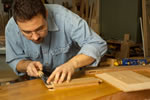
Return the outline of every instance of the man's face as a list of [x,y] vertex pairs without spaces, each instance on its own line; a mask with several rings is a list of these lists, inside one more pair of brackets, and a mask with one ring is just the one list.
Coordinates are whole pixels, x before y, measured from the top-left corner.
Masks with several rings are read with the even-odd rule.
[[17,23],[22,33],[27,39],[32,41],[37,44],[40,44],[46,36],[48,32],[48,27],[46,19],[44,19],[42,15],[38,14],[40,15],[38,15],[34,17],[30,20],[25,21],[21,22],[17,21]]

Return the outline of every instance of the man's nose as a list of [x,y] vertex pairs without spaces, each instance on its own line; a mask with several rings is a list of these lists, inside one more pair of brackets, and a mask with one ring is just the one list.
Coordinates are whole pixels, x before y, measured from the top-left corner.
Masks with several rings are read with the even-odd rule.
[[32,32],[32,39],[34,40],[38,40],[39,38],[39,34],[35,33],[37,32]]

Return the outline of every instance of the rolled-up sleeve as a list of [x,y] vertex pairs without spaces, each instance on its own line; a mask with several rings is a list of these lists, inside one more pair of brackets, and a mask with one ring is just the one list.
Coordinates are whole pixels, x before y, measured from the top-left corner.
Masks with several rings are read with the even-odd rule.
[[73,41],[77,42],[78,44],[81,48],[79,52],[77,53],[80,54],[84,54],[91,57],[95,59],[95,62],[90,65],[91,66],[97,66],[100,61],[101,58],[107,50],[107,43],[96,33],[88,26],[87,22],[78,16],[70,12],[71,13],[70,16],[71,16],[68,22],[66,22],[66,24],[70,23],[68,27],[70,27],[69,29],[71,33],[70,37],[71,37]]
[[25,73],[20,73],[16,70],[16,66],[20,60],[26,59],[27,56],[25,54],[23,50],[23,44],[21,44],[20,38],[17,31],[16,32],[17,28],[16,26],[15,28],[15,25],[14,20],[13,22],[11,18],[7,25],[5,30],[6,42],[6,61],[17,75],[22,75]]

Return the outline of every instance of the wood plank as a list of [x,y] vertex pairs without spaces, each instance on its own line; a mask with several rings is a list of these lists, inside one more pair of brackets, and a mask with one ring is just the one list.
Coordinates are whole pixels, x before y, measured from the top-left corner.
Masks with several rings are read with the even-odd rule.
[[97,74],[96,76],[104,80],[117,88],[118,88],[123,91],[126,92],[137,91],[150,89],[150,78],[149,78],[145,76],[132,71],[120,71],[116,72],[108,72],[101,74]]
[[89,12],[89,0],[87,0],[86,3],[86,9],[85,13],[86,12],[85,16],[85,20],[87,21],[88,24]]
[[72,88],[83,87],[91,86],[96,85],[100,85],[98,84],[102,82],[103,81],[97,78],[91,77],[87,77],[89,78],[81,78],[73,79],[69,82],[64,82],[61,84],[56,84],[52,82],[51,83],[50,85],[46,85],[46,86],[50,91],[54,91],[60,89]]
[[96,23],[99,23],[100,19],[100,0],[96,0],[96,19],[98,22]]
[[80,9],[80,15],[84,20],[85,16],[84,12],[85,8],[85,1],[83,0],[81,0]]
[[112,67],[108,67],[100,68],[102,67],[96,68],[94,70],[94,68],[86,70],[85,73],[87,75],[91,75],[100,74],[105,72],[109,72],[120,71],[129,70],[137,72],[142,71],[149,72],[150,74],[150,65],[144,65],[146,66],[139,65],[135,65],[137,66],[122,66]]
[[145,53],[145,57],[150,57],[150,45],[149,47],[150,41],[149,43],[150,29],[147,27],[150,27],[150,23],[149,23],[148,19],[150,15],[150,0],[142,0],[142,5],[143,19],[143,29],[144,43],[144,47],[143,45]]
[[145,43],[144,37],[143,24],[142,18],[141,16],[139,20],[140,20],[141,35],[142,37],[142,43],[143,49],[144,57],[146,57],[145,52],[145,48],[144,41]]
[[130,49],[129,36],[129,34],[125,34],[124,36],[124,40],[121,44],[121,48],[120,53],[118,57],[118,58],[122,59],[125,58],[129,58],[130,51],[129,53]]
[[99,7],[100,6],[96,3],[99,3],[97,0],[95,1],[93,1],[93,3],[91,7],[92,7],[90,10],[89,24],[90,27],[98,34],[100,34],[100,26],[99,19],[99,15],[98,14],[100,13],[96,13],[100,10],[97,11],[97,10]]
[[72,0],[72,11],[77,14],[80,15],[80,13],[77,8],[77,6],[78,0]]
[[94,3],[93,1],[90,6],[90,13],[88,22],[90,27],[91,27],[91,23],[93,11]]

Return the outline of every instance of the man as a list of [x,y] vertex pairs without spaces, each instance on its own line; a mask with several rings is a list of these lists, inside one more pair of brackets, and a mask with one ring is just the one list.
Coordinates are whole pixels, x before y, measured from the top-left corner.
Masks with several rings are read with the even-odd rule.
[[42,70],[46,72],[51,73],[47,81],[47,84],[54,80],[54,83],[62,83],[64,80],[69,81],[71,77],[75,70],[75,69],[89,65],[92,66],[97,66],[101,58],[107,49],[106,42],[100,37],[90,28],[88,26],[85,20],[82,19],[78,16],[70,11],[59,5],[53,5],[49,4],[44,6],[40,0],[14,0],[13,6],[12,11],[13,9],[13,17],[9,21],[6,28],[6,61],[13,69],[16,74],[21,75],[26,72],[29,76],[38,77],[38,70]]

